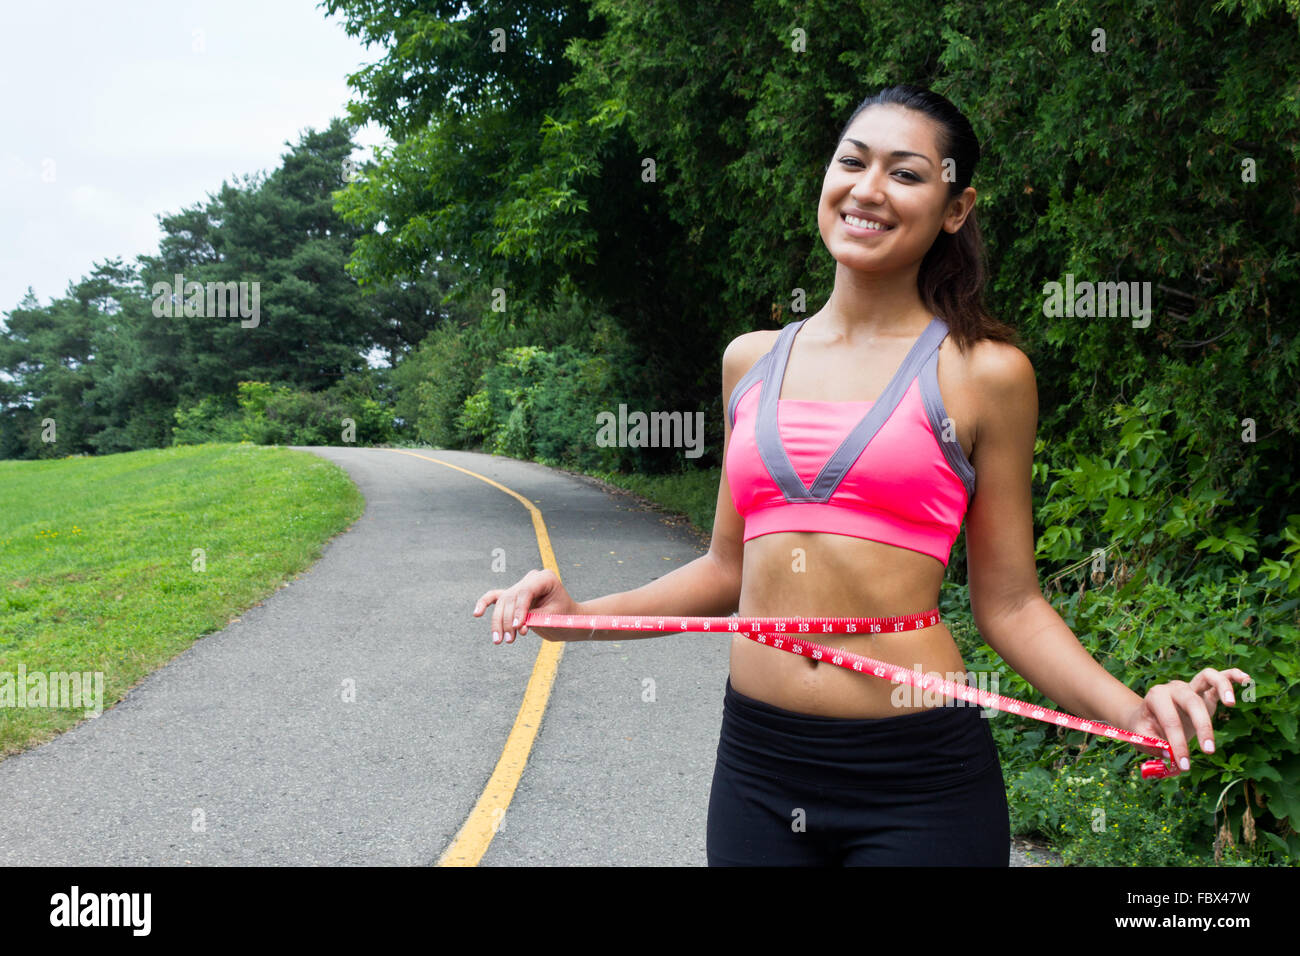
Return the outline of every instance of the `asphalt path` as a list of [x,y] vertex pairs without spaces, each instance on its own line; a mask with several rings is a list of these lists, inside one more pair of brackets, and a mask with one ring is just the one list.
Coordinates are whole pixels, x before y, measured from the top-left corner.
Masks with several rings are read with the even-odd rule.
[[[351,529],[328,544],[318,564],[220,632],[208,635],[138,684],[120,703],[42,746],[0,762],[0,865],[430,864],[460,828],[495,766],[520,704],[541,641],[526,634],[511,645],[492,645],[489,620],[471,614],[484,590],[507,585],[542,563],[529,514],[513,497],[455,469],[383,449],[328,447],[307,449],[344,467],[366,497],[366,511]],[[727,639],[687,634],[658,639],[568,644],[528,768],[481,865],[543,864],[704,865],[705,816],[727,668]],[[438,449],[420,452],[485,475],[535,502],[544,516],[565,585],[579,600],[639,586],[698,557],[705,549],[681,524],[572,475],[510,458]],[[654,701],[643,700],[644,678],[654,680]]]
[[[493,770],[515,718],[541,641],[526,633],[512,645],[492,645],[489,617],[473,618],[473,603],[488,588],[508,586],[542,562],[529,514],[513,497],[456,469],[381,448],[302,448],[341,465],[365,495],[366,511],[351,529],[331,541],[316,565],[219,632],[208,635],[136,685],[120,703],[42,746],[0,762],[0,865],[422,865],[434,862],[461,826]],[[705,822],[727,670],[728,640],[718,635],[684,634],[664,638],[568,644],[525,773],[480,865],[705,865]],[[579,600],[638,587],[704,554],[705,546],[683,523],[591,480],[528,462],[478,453],[432,449],[420,453],[484,475],[528,498],[542,511],[565,586]]]

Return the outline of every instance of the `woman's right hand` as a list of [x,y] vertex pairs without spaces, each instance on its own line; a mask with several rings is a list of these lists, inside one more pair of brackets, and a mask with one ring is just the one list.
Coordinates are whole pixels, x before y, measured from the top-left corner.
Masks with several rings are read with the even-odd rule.
[[[478,599],[473,614],[480,617],[491,604],[497,604],[491,618],[494,643],[513,643],[516,633],[528,633],[528,626],[522,623],[530,611],[551,614],[583,614],[582,608],[566,591],[557,575],[550,571],[533,569],[510,588],[489,590]],[[549,641],[584,640],[589,631],[567,628],[533,628],[535,634]]]

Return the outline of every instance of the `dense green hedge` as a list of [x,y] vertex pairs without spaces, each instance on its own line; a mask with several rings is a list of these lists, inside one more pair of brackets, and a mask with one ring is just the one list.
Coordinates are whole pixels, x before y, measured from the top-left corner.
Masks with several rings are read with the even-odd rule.
[[333,388],[315,392],[292,389],[288,386],[249,381],[238,383],[237,408],[215,397],[208,397],[193,405],[176,409],[173,445],[247,441],[262,445],[334,445],[354,443],[368,445],[388,442],[394,437],[393,418],[390,408],[371,394],[364,384],[351,380]]

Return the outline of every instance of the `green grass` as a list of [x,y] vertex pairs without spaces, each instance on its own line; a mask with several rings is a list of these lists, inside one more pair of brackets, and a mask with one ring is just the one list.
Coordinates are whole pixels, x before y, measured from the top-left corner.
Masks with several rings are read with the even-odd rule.
[[[218,630],[317,560],[327,539],[346,528],[364,511],[364,500],[342,469],[309,453],[248,445],[197,445],[102,456],[43,461],[0,461],[0,674],[16,675],[20,663],[31,672],[103,672],[104,709],[117,702],[133,685],[204,635]],[[0,706],[0,758],[41,743],[86,719],[84,708]],[[196,570],[195,549],[203,549],[203,570]]]

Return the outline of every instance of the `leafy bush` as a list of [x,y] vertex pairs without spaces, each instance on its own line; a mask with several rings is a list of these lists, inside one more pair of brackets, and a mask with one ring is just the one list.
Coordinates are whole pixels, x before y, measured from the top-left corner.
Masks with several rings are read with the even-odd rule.
[[396,395],[395,412],[410,428],[417,440],[435,447],[458,448],[484,440],[488,434],[482,430],[488,425],[471,415],[471,424],[460,423],[461,413],[467,400],[475,390],[475,381],[489,362],[491,354],[485,351],[480,330],[474,327],[463,329],[452,323],[445,323],[432,330],[412,352],[398,363],[392,374]]
[[[522,327],[485,322],[462,329],[444,325],[430,333],[392,373],[397,417],[411,421],[416,439],[438,447],[473,448],[558,465],[608,471],[638,467],[640,451],[634,448],[602,447],[596,443],[599,412],[616,412],[620,401],[635,407],[637,391],[633,386],[638,367],[631,348],[607,316],[594,314],[568,299],[553,312],[534,317]],[[550,339],[553,344],[518,344],[529,338]],[[571,335],[575,341],[555,342],[562,334]]]
[[262,382],[246,381],[239,383],[238,411],[219,398],[207,397],[191,407],[176,409],[172,443],[178,445],[217,441],[249,441],[257,444],[303,445],[373,444],[388,442],[394,433],[391,411],[377,399],[358,393],[356,383],[348,382],[322,392],[309,392]]
[[243,415],[236,405],[215,396],[208,396],[191,406],[178,408],[174,412],[175,424],[172,430],[172,445],[192,445],[213,442],[238,442],[244,440]]
[[492,448],[498,447],[497,434],[505,427],[495,423],[490,395],[486,390],[480,390],[464,400],[463,408],[456,420],[456,426],[467,439],[478,439],[485,445]]
[[[1125,780],[1137,762],[1133,750],[1083,733],[997,716],[992,727],[1015,800],[1019,827],[1039,829],[1066,842],[1062,852],[1090,862],[1145,862],[1172,865],[1213,845],[1217,859],[1231,858],[1300,860],[1300,738],[1300,618],[1300,514],[1290,514],[1277,534],[1259,533],[1261,503],[1249,511],[1228,506],[1227,477],[1196,451],[1178,418],[1167,430],[1160,406],[1145,400],[1136,405],[1116,405],[1108,422],[1112,437],[1107,454],[1075,452],[1039,440],[1033,475],[1040,486],[1037,553],[1047,596],[1090,654],[1136,693],[1172,679],[1188,680],[1204,667],[1243,669],[1254,683],[1236,688],[1237,705],[1218,707],[1214,716],[1215,753],[1203,754],[1192,741],[1192,769],[1167,782]],[[968,613],[964,586],[951,583],[944,593],[952,629],[970,669],[999,672],[1003,694],[1053,706],[980,641]],[[1080,777],[1098,752],[1115,756],[1089,785],[1091,805],[1103,807],[1123,838],[1112,844],[1076,819],[1067,826],[1062,815],[1077,805],[1080,791],[1061,788],[1062,773]],[[1185,804],[1171,803],[1170,790],[1185,795]]]

